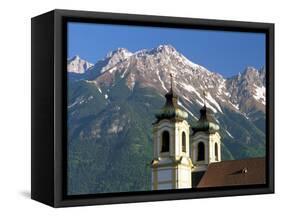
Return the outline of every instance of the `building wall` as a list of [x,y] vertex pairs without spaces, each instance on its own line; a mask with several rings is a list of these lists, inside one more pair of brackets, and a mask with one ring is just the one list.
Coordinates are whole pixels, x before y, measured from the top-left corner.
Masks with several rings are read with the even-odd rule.
[[[191,187],[191,167],[189,157],[190,152],[189,141],[189,126],[186,121],[178,122],[166,120],[161,120],[158,124],[154,125],[153,130],[154,152],[153,156],[156,161],[157,159],[157,164],[153,166],[152,171],[152,189],[156,190],[159,189],[189,188]],[[162,146],[162,134],[164,131],[168,131],[170,136],[170,145],[169,152],[163,153],[161,152]],[[182,152],[182,132],[185,132],[186,136],[186,152]]]
[[[153,131],[154,153],[154,159],[156,159],[159,157],[165,158],[166,157],[171,157],[177,159],[178,159],[182,156],[184,156],[189,157],[190,153],[189,140],[189,126],[187,122],[186,121],[178,122],[172,122],[167,120],[163,120],[157,124],[153,127]],[[170,152],[168,153],[161,153],[162,141],[162,134],[164,131],[168,131],[170,135]],[[182,132],[184,131],[186,135],[186,152],[182,152],[182,145],[181,147],[182,139]]]
[[152,189],[154,190],[167,189],[190,188],[192,187],[191,178],[191,167],[187,165],[182,164],[178,164],[175,166],[171,166],[161,167],[161,166],[152,169]]
[[[198,132],[191,136],[191,146],[190,144],[191,150],[191,157],[192,161],[194,164],[199,166],[198,170],[199,169],[206,168],[206,166],[202,167],[203,164],[208,165],[209,163],[221,161],[221,138],[218,132],[211,134],[204,132]],[[197,161],[198,153],[198,144],[201,142],[205,143],[204,144],[205,150],[205,154],[204,161]],[[215,143],[219,144],[218,145],[218,157],[216,160],[215,153]]]

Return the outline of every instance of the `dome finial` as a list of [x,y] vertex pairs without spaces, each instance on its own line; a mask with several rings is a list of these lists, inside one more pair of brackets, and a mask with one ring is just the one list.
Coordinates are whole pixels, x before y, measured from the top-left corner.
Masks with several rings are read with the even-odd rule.
[[170,80],[171,84],[171,89],[170,89],[172,93],[173,91],[173,77],[172,73],[168,74],[170,75],[171,82]]
[[206,95],[207,95],[205,90],[204,92],[203,90],[204,103],[204,107],[206,107]]

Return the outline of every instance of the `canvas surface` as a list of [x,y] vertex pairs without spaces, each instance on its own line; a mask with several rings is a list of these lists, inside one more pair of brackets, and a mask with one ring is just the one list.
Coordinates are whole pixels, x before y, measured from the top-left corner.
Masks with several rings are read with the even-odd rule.
[[[153,190],[153,160],[160,157],[155,154],[155,146],[153,124],[158,120],[155,116],[167,102],[165,95],[169,92],[173,83],[173,92],[178,98],[177,104],[187,115],[186,121],[191,130],[187,135],[190,140],[187,145],[191,162],[191,180],[199,177],[196,170],[196,158],[192,158],[193,149],[191,144],[193,139],[195,148],[197,140],[192,137],[192,128],[200,119],[200,110],[205,105],[211,112],[215,123],[219,128],[220,162],[245,159],[262,159],[265,155],[265,85],[266,81],[265,60],[265,35],[261,33],[246,33],[184,29],[92,24],[68,23],[68,63],[67,67],[68,81],[68,169],[67,174],[69,195]],[[162,185],[167,189],[176,187],[175,181],[170,173],[182,174],[184,184],[186,173],[176,169],[160,173],[157,166],[157,177],[163,176]],[[174,147],[181,147],[179,139],[169,143]],[[178,152],[173,159],[169,157],[170,161],[178,160],[182,152]],[[211,161],[211,157],[206,164],[206,170]],[[211,149],[211,142],[204,152]],[[211,138],[209,133],[206,138]],[[173,78],[171,82],[170,74]]]

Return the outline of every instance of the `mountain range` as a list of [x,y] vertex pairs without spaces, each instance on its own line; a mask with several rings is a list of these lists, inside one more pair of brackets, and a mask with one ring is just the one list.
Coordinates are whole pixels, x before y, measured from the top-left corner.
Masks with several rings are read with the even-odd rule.
[[155,120],[155,114],[163,105],[165,101],[164,96],[170,86],[169,74],[173,74],[174,80],[173,88],[180,98],[179,102],[189,115],[187,120],[191,125],[199,119],[199,111],[204,102],[203,92],[206,93],[205,104],[212,110],[219,125],[222,138],[222,156],[223,160],[259,157],[265,155],[265,91],[266,75],[265,68],[257,69],[253,67],[248,67],[241,73],[229,78],[224,78],[221,74],[210,71],[204,67],[192,62],[170,45],[161,45],[152,49],[144,49],[133,53],[122,47],[110,52],[102,59],[93,64],[77,56],[68,59],[68,182],[68,194],[79,194],[113,192],[150,190],[150,162],[152,158],[152,124]]

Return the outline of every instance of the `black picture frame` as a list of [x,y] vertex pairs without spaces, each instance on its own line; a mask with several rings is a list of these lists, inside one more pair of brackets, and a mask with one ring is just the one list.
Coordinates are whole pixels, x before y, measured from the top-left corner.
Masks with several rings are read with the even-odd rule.
[[[109,13],[65,10],[54,10],[42,15],[32,18],[31,40],[32,62],[31,66],[32,82],[32,100],[31,111],[32,115],[31,172],[31,198],[54,207],[64,207],[73,206],[139,202],[213,197],[274,193],[274,23],[264,23],[185,18]],[[67,92],[66,71],[66,25],[67,21],[73,21],[118,24],[165,27],[187,28],[247,32],[261,32],[266,34],[266,102],[266,184],[259,185],[189,189],[165,190],[142,192],[110,193],[106,194],[66,196],[66,136],[67,132],[66,119]]]

